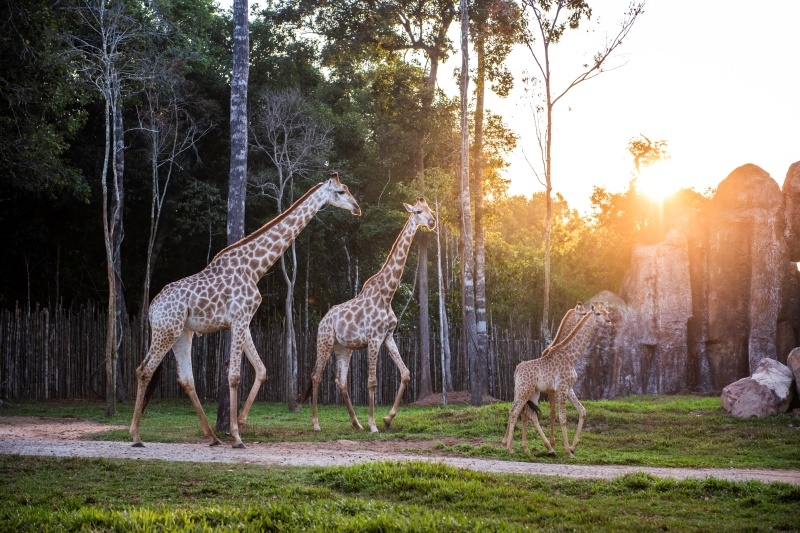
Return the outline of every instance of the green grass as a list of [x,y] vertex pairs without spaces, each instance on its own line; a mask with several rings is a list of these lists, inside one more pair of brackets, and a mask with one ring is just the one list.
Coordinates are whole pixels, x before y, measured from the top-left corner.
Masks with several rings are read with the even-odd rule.
[[[800,469],[800,419],[791,415],[744,419],[735,418],[724,412],[717,397],[676,396],[640,396],[613,400],[583,402],[588,412],[575,460],[564,456],[558,424],[555,448],[559,456],[550,458],[533,428],[529,427],[529,441],[532,453],[522,452],[519,424],[515,433],[515,451],[510,455],[500,444],[506,427],[509,403],[501,403],[476,408],[465,406],[429,407],[425,408],[402,406],[390,429],[383,430],[382,418],[390,411],[388,406],[376,407],[376,419],[383,433],[375,435],[352,428],[345,407],[337,405],[320,406],[320,433],[311,429],[309,407],[305,406],[297,413],[290,413],[284,404],[256,402],[242,433],[245,442],[411,439],[458,440],[457,444],[438,444],[438,450],[459,455],[513,460],[578,464],[618,464],[663,467],[769,468]],[[204,440],[197,418],[188,400],[154,400],[141,422],[141,437],[146,442],[200,442]],[[74,402],[15,402],[16,408],[0,410],[2,415],[18,415],[85,418],[128,427],[131,419],[131,404],[121,404],[116,417],[106,418],[102,403],[78,401]],[[126,428],[102,434],[94,438],[123,441],[130,440]],[[568,407],[568,427],[571,439],[577,422],[576,410]],[[366,426],[367,407],[356,406],[361,424]],[[213,425],[216,413],[216,405],[206,405],[206,411]],[[543,402],[544,424],[549,407]]]
[[756,482],[735,483],[713,479],[680,481],[659,479],[641,473],[608,481],[571,480],[553,477],[482,474],[437,464],[417,463],[384,463],[332,468],[279,468],[242,464],[203,464],[115,460],[0,456],[0,479],[4,480],[0,497],[0,531],[409,531],[716,531],[800,531],[800,487]]

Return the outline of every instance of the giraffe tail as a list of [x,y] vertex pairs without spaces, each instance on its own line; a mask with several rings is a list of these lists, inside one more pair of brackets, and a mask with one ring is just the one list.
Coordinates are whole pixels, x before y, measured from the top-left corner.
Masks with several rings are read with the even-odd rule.
[[530,399],[526,403],[527,408],[530,412],[528,413],[529,419],[532,415],[532,413],[534,413],[538,416],[542,414],[537,404],[533,403]]
[[306,390],[298,396],[297,400],[299,404],[304,404],[308,401],[312,391],[313,386],[313,382],[309,379],[309,384]]

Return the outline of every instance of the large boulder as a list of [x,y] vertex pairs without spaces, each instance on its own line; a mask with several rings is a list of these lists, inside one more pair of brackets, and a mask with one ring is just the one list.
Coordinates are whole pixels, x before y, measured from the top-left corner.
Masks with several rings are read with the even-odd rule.
[[792,385],[794,378],[791,370],[785,365],[773,359],[762,359],[757,365],[755,371],[752,376],[741,379],[723,388],[721,399],[723,408],[731,414],[740,418],[746,418],[754,416],[768,416],[786,412],[792,399]]
[[790,353],[787,359],[787,366],[791,371],[795,380],[796,384],[800,385],[800,348],[794,348]]
[[[720,184],[714,197],[700,210],[684,207],[665,213],[662,229],[634,248],[630,266],[618,296],[608,293],[604,299],[611,299],[613,330],[576,366],[579,376],[574,389],[581,397],[595,399],[637,394],[669,394],[687,391],[718,394],[725,386],[753,373],[762,359],[785,361],[790,349],[800,344],[800,277],[796,263],[790,262],[788,239],[792,229],[800,234],[800,163],[795,163],[786,178],[786,198],[776,182],[763,169],[751,164],[737,168]],[[795,200],[797,213],[789,218],[783,208]]]
[[697,280],[705,285],[705,353],[710,369],[713,387],[717,390],[739,378],[751,374],[763,358],[778,359],[776,341],[778,318],[784,290],[782,286],[789,263],[788,249],[784,236],[785,222],[782,193],[777,183],[762,168],[750,164],[737,168],[720,184],[713,199],[707,204],[704,215],[707,238],[705,280]]
[[785,211],[786,239],[789,250],[790,260],[796,262],[800,262],[800,162],[796,162],[790,166],[784,181],[782,188],[785,200]]

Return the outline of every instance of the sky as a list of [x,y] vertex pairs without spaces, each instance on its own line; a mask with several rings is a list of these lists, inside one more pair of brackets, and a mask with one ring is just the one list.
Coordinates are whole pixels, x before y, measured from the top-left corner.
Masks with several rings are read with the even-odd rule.
[[[647,0],[645,10],[609,64],[615,68],[574,88],[555,106],[554,117],[552,176],[553,190],[565,196],[570,206],[585,214],[590,212],[590,196],[595,185],[616,193],[626,189],[633,174],[633,160],[626,147],[631,139],[643,134],[653,141],[665,139],[670,159],[654,165],[640,177],[640,187],[649,190],[654,183],[671,188],[692,187],[699,191],[714,188],[737,167],[751,162],[763,168],[782,186],[788,167],[800,158],[800,0]],[[510,165],[505,174],[510,181],[510,193],[528,196],[543,189],[530,165],[541,173],[541,161],[530,108],[531,102],[521,81],[526,71],[532,73],[535,67],[528,50],[519,46],[509,57],[509,67],[517,83],[507,99],[487,92],[486,108],[504,117],[506,124],[520,136],[517,149],[508,157]],[[607,36],[615,36],[630,0],[592,0],[593,18],[576,30],[571,30],[550,50],[555,91],[559,92],[582,71],[581,66],[600,49]],[[458,51],[439,69],[439,86],[452,97],[459,93],[453,71],[462,63]],[[459,23],[455,20],[450,34],[459,50]],[[232,0],[219,0],[220,6],[229,7]]]
[[[587,214],[593,185],[615,192],[625,191],[632,176],[633,160],[627,149],[628,141],[642,134],[653,140],[666,140],[670,159],[656,164],[640,180],[645,188],[653,181],[677,188],[690,186],[700,191],[715,187],[734,169],[746,163],[758,164],[782,186],[789,165],[800,160],[800,31],[796,28],[800,17],[800,0],[766,0],[757,3],[734,0],[648,0],[644,11],[610,63],[618,67],[576,87],[555,105],[554,118],[552,177],[554,191],[562,194],[573,208]],[[508,99],[487,95],[487,108],[504,117],[505,123],[520,136],[518,148],[511,156],[506,176],[511,180],[510,193],[527,195],[544,190],[530,167],[542,169],[528,98],[520,80],[526,70],[534,72],[530,52],[520,47],[509,57],[509,67],[517,81]],[[625,0],[595,1],[592,22],[568,34],[550,51],[556,91],[581,72],[581,65],[599,49],[607,35],[615,35],[629,2]],[[460,66],[460,53],[442,71],[441,84],[446,93],[456,94],[458,88],[447,86],[454,66]]]

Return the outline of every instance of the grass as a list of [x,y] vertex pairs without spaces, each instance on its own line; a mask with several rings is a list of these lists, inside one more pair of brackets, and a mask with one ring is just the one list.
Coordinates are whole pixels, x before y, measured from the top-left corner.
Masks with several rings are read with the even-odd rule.
[[[465,406],[414,407],[402,406],[390,429],[376,435],[351,428],[345,407],[337,405],[320,406],[320,433],[311,429],[310,408],[304,407],[297,413],[290,413],[284,404],[256,402],[241,435],[246,442],[412,439],[430,439],[450,442],[454,439],[462,442],[455,444],[438,443],[438,450],[459,455],[513,460],[578,464],[618,464],[660,467],[759,468],[800,469],[800,419],[791,415],[744,419],[735,418],[724,412],[717,397],[678,396],[639,396],[613,400],[583,402],[588,412],[575,460],[564,456],[558,424],[555,447],[558,457],[548,457],[533,427],[529,427],[529,440],[532,453],[522,452],[519,425],[515,433],[515,450],[512,455],[499,445],[506,427],[509,403],[499,403],[476,408]],[[145,442],[202,442],[204,438],[196,416],[188,400],[153,400],[140,425],[142,438]],[[102,403],[77,401],[73,402],[17,402],[15,409],[5,409],[0,414],[83,418],[126,426],[94,437],[106,440],[127,441],[132,404],[120,404],[116,417],[106,418]],[[576,410],[568,407],[568,430],[571,438],[577,422]],[[389,406],[378,406],[375,417],[380,428]],[[366,426],[367,407],[356,406],[361,424]],[[216,413],[216,405],[206,405],[206,411],[213,425]],[[548,405],[542,403],[542,413],[548,413]]]
[[4,490],[0,492],[0,531],[397,531],[716,531],[800,531],[800,487],[756,482],[735,483],[713,479],[680,481],[659,479],[643,474],[630,475],[611,481],[591,481],[535,476],[496,475],[460,470],[439,464],[417,463],[380,463],[348,467],[287,469],[243,464],[201,464],[148,461],[0,456],[0,475]]
[[[606,481],[477,473],[423,462],[383,463],[327,468],[281,468],[247,464],[211,464],[93,459],[0,456],[0,531],[506,531],[800,531],[800,487],[774,483],[660,479],[641,473]],[[352,429],[344,406],[320,406],[321,433],[312,431],[308,406],[293,414],[282,404],[256,403],[243,434],[245,442],[325,440],[428,439],[440,441],[439,450],[464,455],[526,461],[697,467],[800,468],[800,420],[789,415],[745,420],[730,417],[721,409],[718,398],[657,396],[586,402],[588,417],[575,460],[566,460],[559,444],[557,458],[548,457],[533,431],[529,432],[533,454],[521,452],[518,428],[513,455],[500,446],[507,418],[508,404],[419,408],[403,406],[390,429],[376,435]],[[144,442],[198,442],[204,440],[195,414],[187,400],[156,400],[149,407],[141,426]],[[128,426],[132,407],[124,403],[115,417],[105,417],[102,403],[81,401],[15,402],[15,408],[0,411],[4,415],[82,418]],[[109,431],[95,438],[128,441],[127,429]],[[574,432],[576,413],[570,407],[569,432]],[[375,410],[378,421],[388,413],[388,406]],[[358,417],[366,423],[366,407],[357,407]],[[216,405],[206,406],[213,424]]]

